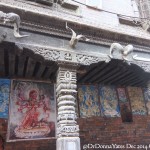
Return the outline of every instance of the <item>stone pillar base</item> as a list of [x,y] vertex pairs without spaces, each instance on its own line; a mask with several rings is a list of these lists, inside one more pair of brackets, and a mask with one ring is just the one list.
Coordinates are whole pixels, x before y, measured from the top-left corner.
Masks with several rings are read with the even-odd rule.
[[80,150],[80,138],[78,137],[61,137],[57,139],[57,144],[56,147],[57,145],[57,150]]

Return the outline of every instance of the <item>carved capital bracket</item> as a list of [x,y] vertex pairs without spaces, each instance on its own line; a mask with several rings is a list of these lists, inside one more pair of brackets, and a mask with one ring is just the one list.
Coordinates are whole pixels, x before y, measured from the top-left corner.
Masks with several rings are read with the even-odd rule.
[[5,13],[2,11],[0,11],[0,21],[3,21],[4,24],[8,23],[6,22],[14,24],[14,36],[17,38],[21,38],[29,36],[27,35],[20,35],[19,31],[20,25],[21,20],[19,15],[15,13]]
[[69,66],[69,63],[71,66],[86,65],[90,65],[94,63],[99,63],[97,62],[103,61],[107,62],[111,59],[107,56],[109,55],[99,53],[98,55],[96,54],[90,53],[92,54],[78,53],[74,51],[69,51],[65,49],[50,47],[44,47],[29,45],[25,45],[24,43],[23,47],[31,50],[36,54],[38,54],[44,57],[45,60],[56,61],[60,66],[60,64],[62,65],[64,64]]
[[[57,62],[58,66],[62,67],[64,66],[70,68],[77,68],[81,65],[89,65],[100,62],[101,61],[108,62],[112,59],[108,56],[110,55],[99,53],[91,53],[87,54],[82,52],[83,53],[79,53],[74,51],[70,51],[62,48],[50,47],[46,47],[36,46],[30,45],[20,44],[21,47],[31,50],[34,54],[37,54],[43,56],[44,59],[47,60],[53,61]],[[150,63],[149,59],[144,60],[139,57],[135,57],[135,56],[131,59],[125,61],[129,64],[133,64],[137,65],[143,69],[146,72],[150,73]],[[116,58],[114,59],[118,59],[122,60],[121,58]],[[20,45],[18,44],[17,44],[18,46]],[[135,59],[139,58],[138,59],[138,60]]]

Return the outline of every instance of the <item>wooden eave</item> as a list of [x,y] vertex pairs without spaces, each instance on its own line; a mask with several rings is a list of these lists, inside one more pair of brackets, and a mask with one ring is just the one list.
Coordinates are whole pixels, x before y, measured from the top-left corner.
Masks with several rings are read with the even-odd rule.
[[[47,61],[39,55],[35,55],[30,49],[23,48],[19,49],[15,44],[7,41],[6,41],[1,44],[0,53],[0,77],[9,78],[22,78],[40,80],[48,80],[55,83],[56,78],[56,74],[58,67],[56,62],[51,61]],[[81,66],[78,71],[78,84],[110,84],[122,86],[146,86],[148,80],[150,80],[150,75],[143,70],[139,67],[135,65],[128,65],[120,60],[113,60],[108,63],[102,62],[97,63],[87,67],[85,66]],[[49,16],[42,14],[38,14],[34,12],[29,11],[25,11],[14,7],[0,5],[1,11],[8,12],[12,12],[16,13],[20,15],[22,21],[21,26],[21,30],[33,33],[37,33],[49,37],[52,35],[52,37],[57,37],[69,40],[71,36],[70,32],[66,30],[65,26],[67,20],[62,19]],[[107,47],[113,42],[120,42],[124,44],[130,43],[131,44],[135,44],[142,51],[146,50],[148,54],[150,49],[149,50],[150,43],[148,39],[141,38],[129,36],[125,34],[117,33],[94,27],[88,26],[84,24],[80,24],[77,22],[68,21],[69,25],[78,33],[82,33],[82,34],[87,36],[90,40],[89,44],[98,45],[107,45]]]

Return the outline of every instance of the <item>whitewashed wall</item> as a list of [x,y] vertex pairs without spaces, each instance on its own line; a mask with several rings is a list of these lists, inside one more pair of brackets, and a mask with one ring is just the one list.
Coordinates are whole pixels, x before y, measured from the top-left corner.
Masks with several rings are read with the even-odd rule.
[[[91,8],[83,5],[78,4],[80,5],[81,16],[87,20],[88,18],[91,22],[91,24],[95,24],[96,23],[101,24],[105,24],[113,26],[118,26],[119,22],[118,16],[116,15],[119,14],[124,15],[136,17],[138,16],[137,13],[135,15],[135,6],[131,5],[133,4],[132,0],[102,0],[102,10],[94,9]],[[86,4],[86,0],[75,0],[85,4]],[[106,12],[102,11],[104,10],[112,12],[117,13],[117,14],[113,14]]]

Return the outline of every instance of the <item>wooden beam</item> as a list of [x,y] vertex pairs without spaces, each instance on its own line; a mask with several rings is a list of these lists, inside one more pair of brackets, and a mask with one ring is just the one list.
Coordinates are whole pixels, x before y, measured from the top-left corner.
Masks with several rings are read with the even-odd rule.
[[[93,71],[97,72],[97,69],[104,64],[104,62],[98,63],[97,66],[94,65],[94,67],[92,67],[92,64],[91,67],[89,67],[87,73],[85,75],[83,75],[82,76],[78,78],[78,82],[82,81],[84,79],[86,80],[86,78],[88,78],[88,76],[91,74],[92,77],[92,74],[91,73],[93,73],[94,74]],[[91,67],[92,67],[92,68]]]
[[118,81],[122,79],[125,79],[123,78],[131,74],[127,69],[125,72],[120,72],[119,76],[118,76],[111,81],[110,80],[110,84],[113,84]]
[[[101,70],[104,68],[106,68],[104,67],[108,64],[104,63],[102,64],[101,65],[96,67],[95,69],[90,71],[90,73],[87,73],[86,77],[84,77],[81,81],[82,82],[88,81],[89,80],[95,76],[95,74],[96,74]],[[80,80],[78,81],[80,82]]]
[[117,73],[113,75],[103,81],[103,83],[107,83],[111,82],[116,79],[121,77],[119,76],[122,76],[122,73],[126,73],[126,71],[122,71],[122,68],[119,72],[115,72]]
[[144,84],[144,81],[142,80],[137,79],[137,80],[132,81],[130,85],[133,86],[140,85]]
[[4,57],[4,49],[2,48],[0,48],[0,77],[4,77],[5,75],[5,70]]
[[21,54],[18,58],[18,70],[17,74],[19,77],[23,77],[24,73],[25,62],[27,58],[26,56],[22,54],[22,56]]
[[120,82],[122,83],[118,82],[123,85],[130,83],[131,81],[136,79],[137,80],[136,76],[133,74],[130,75],[132,76],[129,76],[125,79]]
[[32,77],[34,70],[36,62],[35,60],[34,60],[30,57],[29,57],[26,70],[25,75],[25,77],[29,77],[28,78]]
[[107,65],[104,69],[99,71],[93,78],[91,78],[90,82],[97,82],[97,80],[104,76],[109,72],[111,72],[112,68],[111,66],[110,68],[110,64],[108,65]]
[[53,65],[48,67],[48,69],[43,76],[44,79],[48,79],[55,70],[56,72],[56,68],[57,68],[55,64],[53,64]]
[[41,78],[44,71],[46,67],[46,66],[40,63],[40,65],[36,74],[35,75],[36,78]]
[[101,83],[102,83],[106,81],[108,79],[114,75],[118,72],[119,72],[120,68],[116,68],[118,69],[115,69],[112,71],[108,73],[106,73],[108,74],[104,76],[99,80],[96,82]]
[[131,85],[131,86],[144,87],[146,87],[148,85],[144,82],[138,82]]
[[10,52],[9,53],[9,77],[13,77],[15,74],[15,52],[14,54]]

